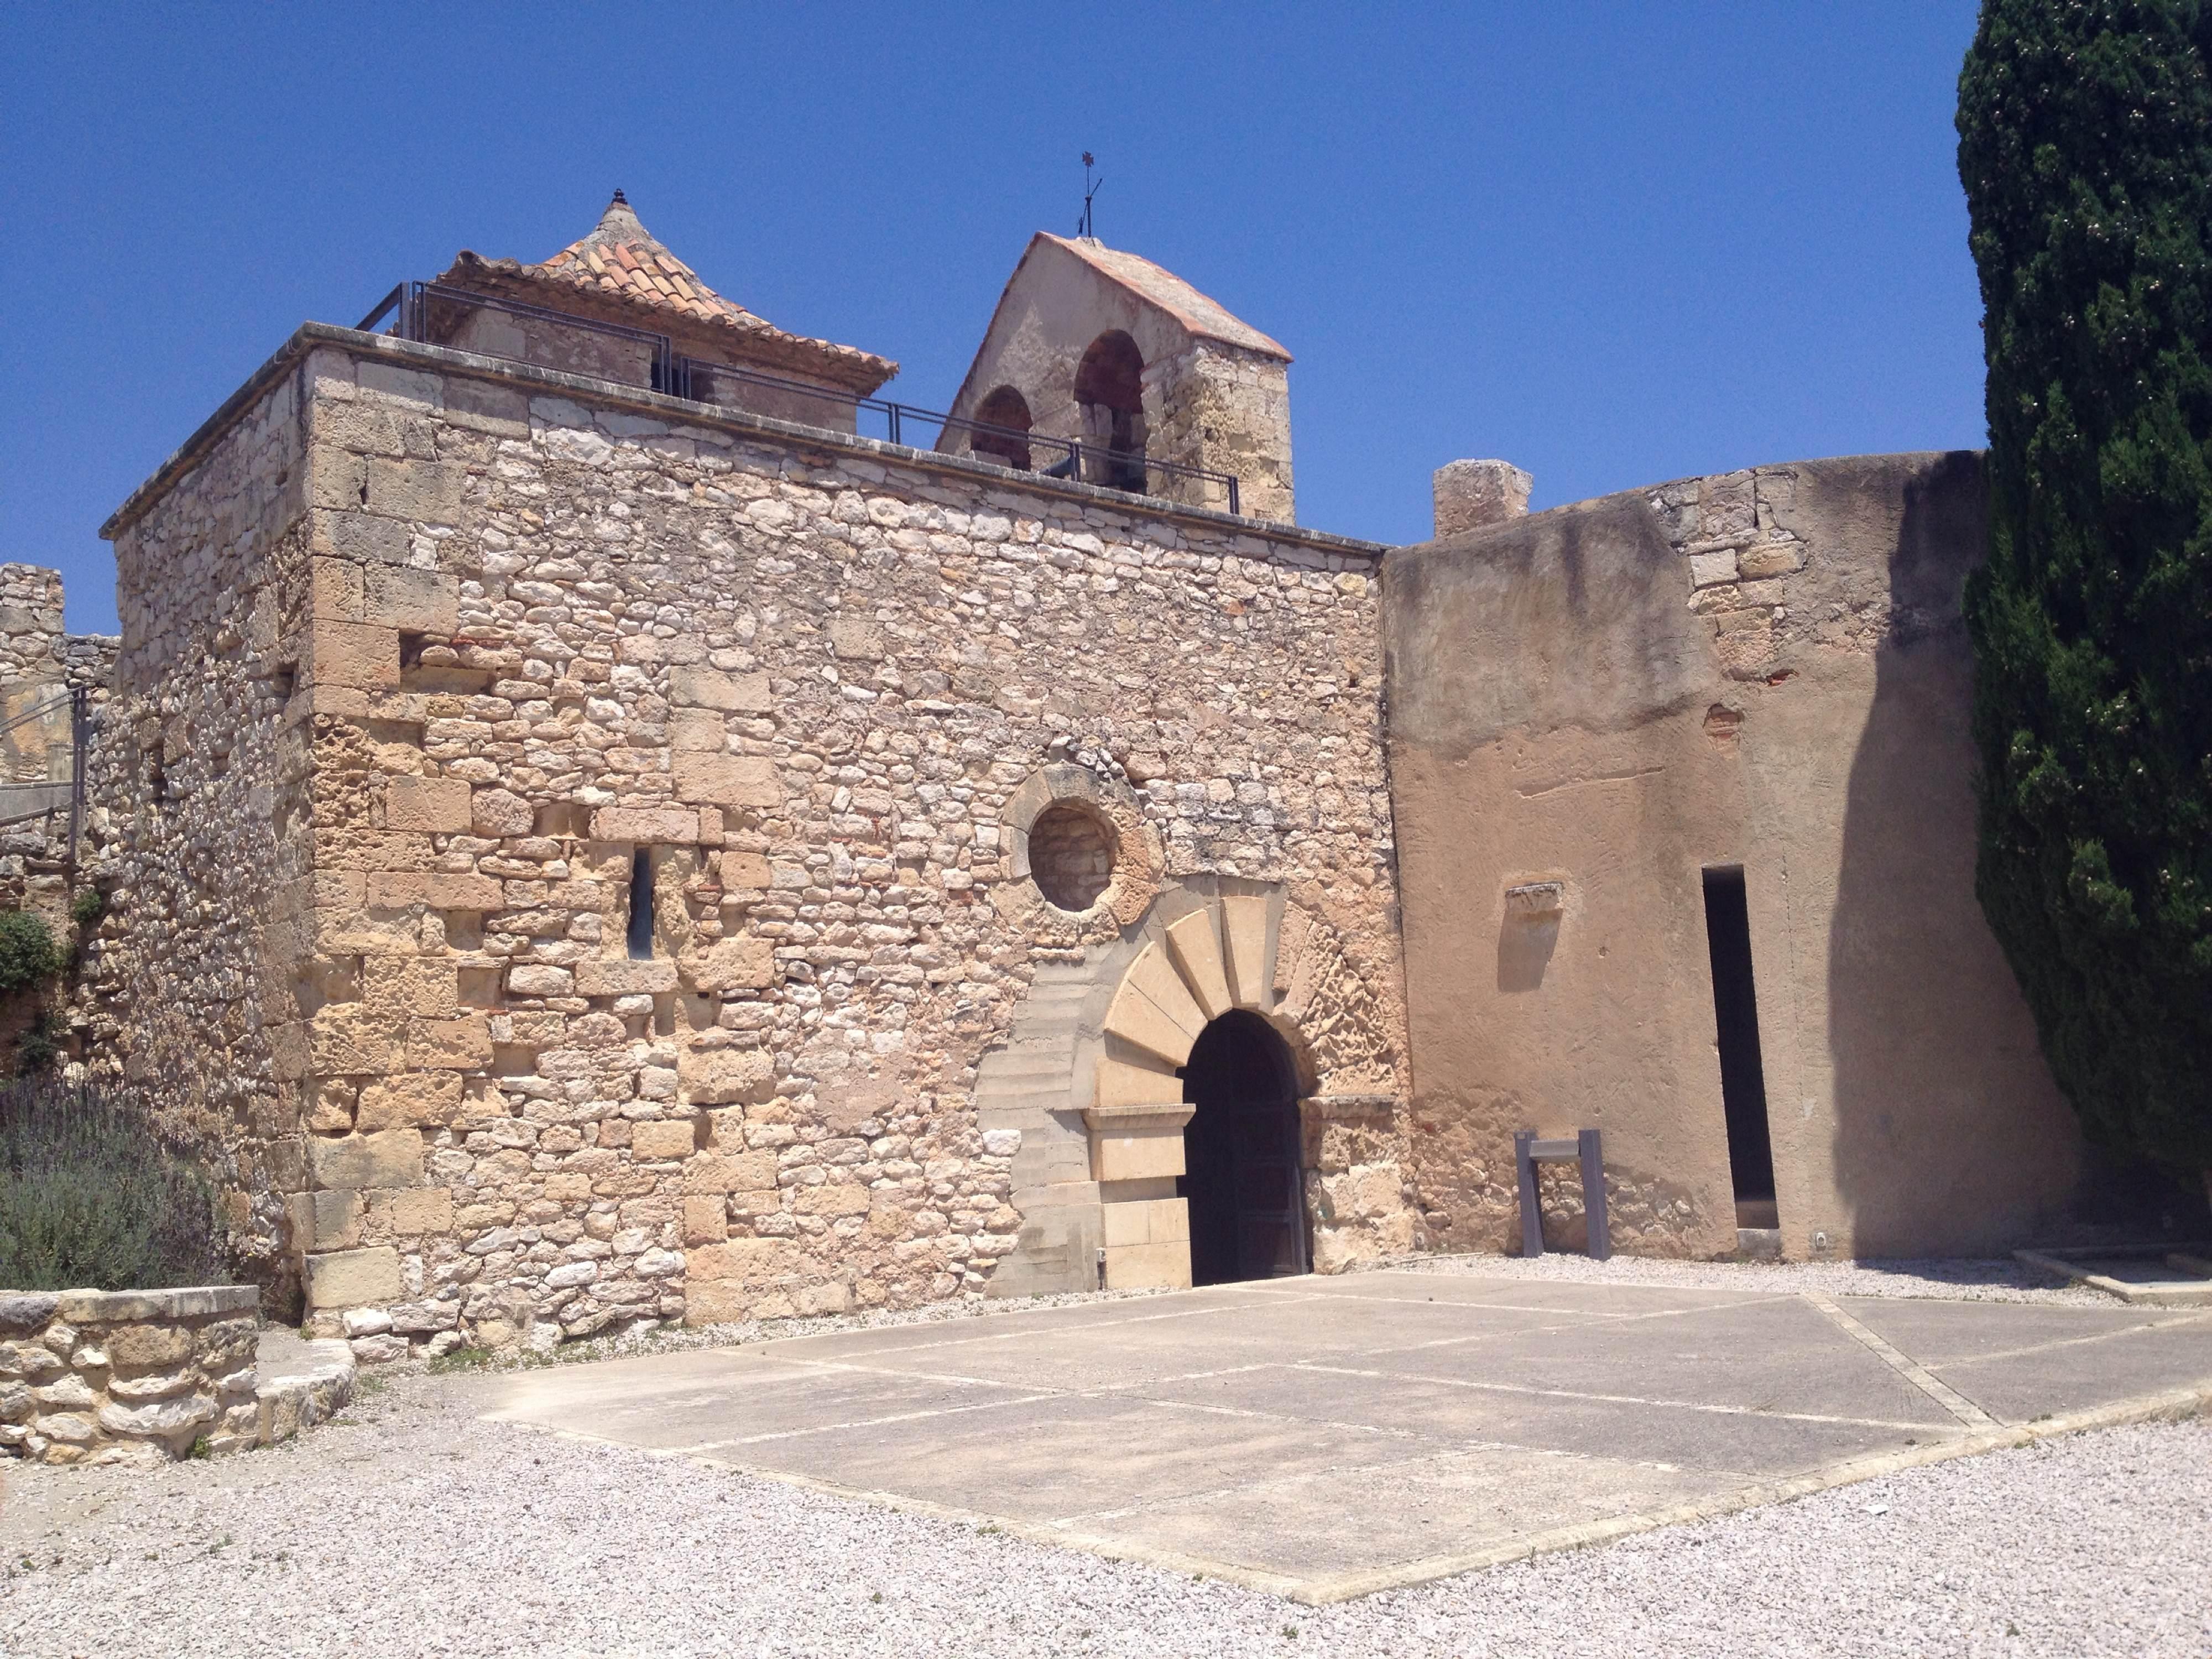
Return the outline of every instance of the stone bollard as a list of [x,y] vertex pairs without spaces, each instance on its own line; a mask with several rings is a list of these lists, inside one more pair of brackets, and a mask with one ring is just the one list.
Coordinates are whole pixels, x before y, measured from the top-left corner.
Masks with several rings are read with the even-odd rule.
[[1533,484],[1533,475],[1500,459],[1462,459],[1451,462],[1437,470],[1433,476],[1435,534],[1439,538],[1496,524],[1526,514]]

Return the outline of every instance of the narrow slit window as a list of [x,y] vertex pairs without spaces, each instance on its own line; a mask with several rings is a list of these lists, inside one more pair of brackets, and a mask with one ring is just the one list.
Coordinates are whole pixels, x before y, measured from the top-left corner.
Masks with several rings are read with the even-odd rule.
[[1736,866],[1704,871],[1704,896],[1717,1025],[1717,1038],[1734,1197],[1739,1208],[1739,1225],[1772,1226],[1776,1189],[1759,1031],[1744,871]]
[[633,960],[648,960],[653,956],[653,866],[650,848],[638,848],[634,855],[629,888],[627,939],[628,956]]

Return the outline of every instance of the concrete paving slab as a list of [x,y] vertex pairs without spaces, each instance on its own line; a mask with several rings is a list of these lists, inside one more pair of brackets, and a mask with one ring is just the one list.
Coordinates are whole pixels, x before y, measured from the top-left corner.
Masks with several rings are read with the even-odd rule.
[[[1550,1531],[1718,1496],[1736,1483],[1732,1477],[1601,1458],[1571,1459],[1509,1447],[1486,1447],[1431,1455],[1337,1473],[1326,1481],[1293,1478],[1202,1493],[1111,1517],[1114,1540],[1149,1553],[1196,1560],[1211,1558],[1251,1574],[1302,1579],[1399,1568],[1408,1562],[1461,1556]],[[1059,1528],[1076,1538],[1090,1536],[1092,1523],[1077,1522]]]
[[2199,1316],[2148,1308],[2084,1309],[2033,1304],[1963,1303],[1877,1297],[1839,1297],[1850,1314],[1887,1340],[1909,1352],[1923,1364],[1936,1368],[1961,1360],[2029,1351],[2052,1344],[2097,1343],[2116,1334],[2191,1320]]
[[1248,1482],[1255,1476],[1329,1475],[1438,1447],[1418,1434],[1370,1431],[1252,1414],[1179,1408],[1148,1401],[1073,1395],[1013,1403],[989,1412],[873,1425],[733,1449],[732,1461],[747,1468],[776,1471],[862,1492],[915,1493],[957,1510],[1038,1522],[1129,1510]]
[[1457,1345],[1376,1353],[1370,1364],[1379,1372],[1445,1377],[1615,1400],[1626,1405],[1705,1404],[1766,1412],[1942,1424],[1954,1420],[1945,1409],[1811,1306],[1794,1297],[1684,1311],[1632,1324],[1616,1322],[1504,1335]]
[[[1132,1321],[1062,1329],[1033,1328],[1016,1340],[959,1339],[866,1350],[842,1348],[839,1358],[890,1372],[953,1373],[1023,1388],[1127,1389],[1206,1370],[1280,1363],[1316,1355],[1354,1357],[1395,1346],[1416,1352],[1430,1344],[1449,1344],[1601,1322],[1598,1317],[1559,1310],[1348,1302],[1329,1308],[1323,1317],[1299,1301],[1210,1310],[1200,1321]],[[768,1351],[779,1356],[812,1358],[818,1350],[777,1346]]]
[[2047,1345],[2032,1352],[1949,1364],[1938,1369],[1939,1376],[2003,1422],[2018,1424],[2112,1404],[2182,1381],[2212,1379],[2212,1319],[2166,1325],[2118,1334],[2094,1344]]
[[1955,1432],[1956,1425],[1911,1420],[1838,1419],[1691,1407],[1624,1410],[1619,1403],[1343,1370],[1316,1363],[1249,1374],[1235,1373],[1164,1385],[1154,1395],[1200,1405],[1229,1405],[1342,1424],[1385,1428],[1416,1424],[1429,1436],[1461,1442],[1506,1444],[1558,1455],[1625,1459],[1754,1476],[1801,1472],[1842,1459],[1931,1442]]
[[2054,1431],[2212,1400],[2212,1319],[2131,1310],[1743,1292],[1396,1272],[1200,1291],[520,1373],[466,1383],[488,1415],[1003,1526],[1012,1531],[1325,1600],[1757,1503]]
[[1255,1293],[1378,1301],[1454,1301],[1479,1305],[1509,1305],[1570,1311],[1586,1316],[1645,1316],[1662,1312],[1726,1306],[1773,1297],[1773,1291],[1581,1282],[1551,1282],[1455,1273],[1408,1271],[1368,1273],[1326,1278],[1308,1277],[1270,1281]]
[[506,1420],[544,1422],[574,1432],[660,1450],[688,1449],[819,1433],[843,1425],[939,1417],[1023,1400],[1024,1391],[979,1381],[947,1381],[829,1366],[791,1365],[761,1358],[734,1364],[717,1386],[656,1389],[628,1399],[599,1391],[580,1401],[562,1400],[552,1393],[565,1378],[544,1373],[538,1388],[524,1387],[486,1413]]

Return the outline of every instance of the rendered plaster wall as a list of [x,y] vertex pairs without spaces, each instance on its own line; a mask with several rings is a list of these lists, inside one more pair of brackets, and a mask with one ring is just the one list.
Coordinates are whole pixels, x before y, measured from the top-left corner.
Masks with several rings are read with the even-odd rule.
[[[1149,458],[1239,476],[1242,514],[1282,524],[1295,523],[1286,364],[1281,360],[1193,335],[1176,318],[1049,241],[1037,243],[1016,273],[951,413],[971,418],[985,398],[1001,386],[1013,386],[1028,403],[1036,434],[1065,439],[1086,437],[1074,393],[1077,372],[1087,349],[1103,334],[1117,330],[1129,334],[1144,361],[1142,405]],[[1149,486],[1166,499],[1226,511],[1226,491],[1219,485],[1155,474]],[[952,453],[968,453],[968,437],[951,430],[939,446]],[[1062,457],[1041,446],[1033,457],[1040,470]]]
[[[1975,901],[1970,653],[1958,612],[1962,580],[1982,548],[1983,483],[1976,455],[1864,457],[1757,469],[1608,497],[1394,553],[1385,596],[1393,793],[1401,839],[1415,1079],[1413,1157],[1425,1196],[1448,1212],[1450,1247],[1507,1249],[1515,1234],[1511,1133],[1603,1129],[1616,1244],[1644,1253],[1716,1256],[1736,1244],[1699,872],[1715,866],[1744,870],[1780,1222],[1786,1254],[1887,1255],[1981,1251],[2017,1243],[2063,1214],[2081,1160],[2075,1124],[2042,1064],[2031,1021]],[[1509,887],[1560,883],[1564,908],[1551,916],[1508,911]],[[1559,1215],[1561,1242],[1579,1243],[1579,1219]]]
[[265,380],[246,406],[203,445],[193,465],[112,520],[123,637],[113,697],[100,715],[91,758],[86,875],[106,897],[106,915],[86,941],[79,992],[88,1064],[96,1074],[122,1079],[173,1128],[201,1144],[224,1188],[229,1224],[246,1264],[270,1286],[280,1316],[294,1297],[283,1200],[306,1184],[296,1088],[305,1056],[283,1037],[326,986],[307,967],[303,939],[286,921],[305,910],[311,860],[305,702],[287,702],[296,681],[349,648],[344,638],[301,638],[311,551],[335,534],[331,506],[358,503],[367,476],[350,467],[310,482],[300,375]]
[[[307,364],[309,475],[338,490],[342,511],[314,533],[308,635],[346,646],[306,660],[286,731],[312,736],[313,868],[299,933],[312,986],[276,1045],[303,1057],[286,1100],[307,1130],[291,1223],[313,1321],[382,1358],[415,1342],[552,1340],[647,1319],[727,1319],[981,1294],[1023,1230],[1012,1175],[1021,1135],[984,1138],[974,1102],[978,1072],[1042,979],[1115,946],[1127,920],[1052,914],[1011,867],[1005,805],[1042,767],[1073,763],[1127,795],[1158,848],[1161,881],[1212,872],[1273,885],[1330,933],[1328,958],[1358,985],[1322,998],[1331,1065],[1390,1095],[1404,1067],[1371,548],[1136,512],[1079,491],[1019,491],[998,477],[789,434],[428,349],[348,335]],[[626,947],[635,854],[654,865],[650,956]],[[1358,1178],[1390,1189],[1395,1238],[1409,1213],[1398,1164]]]

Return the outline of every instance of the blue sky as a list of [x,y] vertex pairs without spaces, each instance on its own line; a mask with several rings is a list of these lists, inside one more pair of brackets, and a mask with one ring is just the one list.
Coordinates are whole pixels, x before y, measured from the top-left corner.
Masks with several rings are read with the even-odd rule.
[[303,319],[351,324],[398,278],[434,275],[458,249],[541,259],[590,228],[614,186],[707,282],[781,326],[867,347],[903,364],[886,396],[942,409],[1030,233],[1075,228],[1084,149],[1100,157],[1097,233],[1182,275],[1289,348],[1300,521],[1393,543],[1428,533],[1431,469],[1455,457],[1506,457],[1534,472],[1537,507],[1694,472],[1832,453],[1975,446],[1984,441],[1978,311],[1951,125],[1958,67],[1975,22],[1970,0],[1636,5],[1552,2],[1441,6],[842,6],[9,7],[0,16],[0,211],[15,301],[0,337],[0,557],[59,566],[76,630],[113,628],[112,566],[97,525]]

